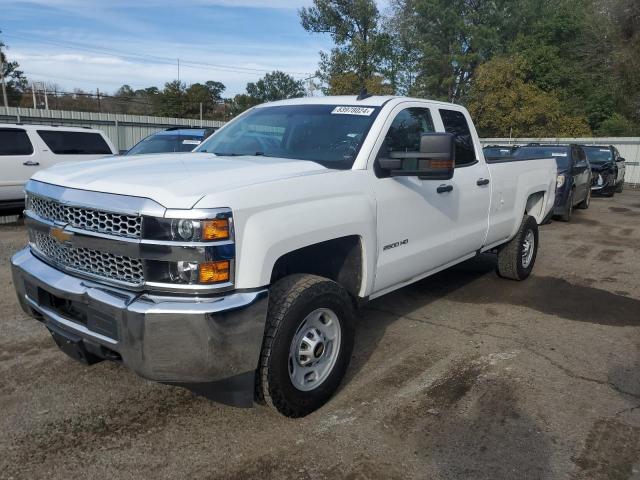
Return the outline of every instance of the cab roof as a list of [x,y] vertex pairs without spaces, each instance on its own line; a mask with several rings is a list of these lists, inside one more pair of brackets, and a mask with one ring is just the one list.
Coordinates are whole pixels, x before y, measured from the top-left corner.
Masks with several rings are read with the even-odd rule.
[[400,96],[379,96],[373,95],[360,100],[358,96],[333,96],[311,97],[303,97],[277,101],[258,105],[256,108],[271,106],[302,105],[339,105],[352,106],[375,107],[380,107],[393,100],[406,101],[415,101],[428,102],[441,105],[460,107],[461,106],[450,103],[432,100]]

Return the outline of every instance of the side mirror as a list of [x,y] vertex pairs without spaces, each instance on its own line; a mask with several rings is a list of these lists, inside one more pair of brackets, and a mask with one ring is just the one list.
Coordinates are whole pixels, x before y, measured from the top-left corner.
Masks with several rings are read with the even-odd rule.
[[448,133],[426,133],[421,136],[420,152],[390,152],[389,157],[378,159],[379,165],[382,169],[387,170],[392,177],[401,176],[417,176],[421,179],[440,180],[448,180],[453,177],[455,161],[455,135]]
[[620,156],[619,161],[624,162],[626,162],[626,159],[622,157],[621,158]]

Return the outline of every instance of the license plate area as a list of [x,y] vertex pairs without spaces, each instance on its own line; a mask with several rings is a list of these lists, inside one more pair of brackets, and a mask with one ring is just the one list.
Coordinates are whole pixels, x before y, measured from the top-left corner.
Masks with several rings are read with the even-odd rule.
[[119,340],[119,335],[116,317],[117,313],[110,307],[106,305],[101,306],[100,310],[90,305],[77,301],[67,299],[57,296],[41,287],[25,282],[25,290],[28,296],[43,308],[54,312],[66,319],[82,325],[92,331],[115,340]]

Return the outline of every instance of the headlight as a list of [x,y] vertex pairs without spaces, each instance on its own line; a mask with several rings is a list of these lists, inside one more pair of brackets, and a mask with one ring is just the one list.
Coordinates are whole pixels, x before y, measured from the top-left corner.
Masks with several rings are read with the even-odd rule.
[[141,246],[150,258],[145,261],[145,276],[151,287],[163,288],[169,286],[188,291],[190,285],[197,291],[199,286],[224,287],[233,285],[235,264],[235,247],[232,215],[230,209],[212,209],[212,211],[202,210],[200,218],[181,218],[143,217]]
[[170,264],[170,276],[173,283],[184,284],[210,284],[230,281],[230,260],[221,260],[201,263],[180,261]]
[[229,239],[229,222],[227,218],[207,220],[193,220],[181,219],[172,221],[171,232],[174,240],[189,241],[220,241]]
[[156,218],[148,217],[144,219],[143,228],[143,238],[151,240],[164,240],[180,242],[214,242],[232,240],[232,234],[231,217],[222,215],[216,218],[208,219],[178,219]]
[[561,188],[565,183],[565,175],[558,175],[557,178],[557,188]]

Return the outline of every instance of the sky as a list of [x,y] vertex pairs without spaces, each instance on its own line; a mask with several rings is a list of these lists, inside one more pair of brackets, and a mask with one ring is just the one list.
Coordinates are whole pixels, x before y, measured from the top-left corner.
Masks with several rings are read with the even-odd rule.
[[[164,83],[178,78],[188,84],[210,80],[220,81],[227,86],[224,97],[244,92],[247,83],[258,79],[269,71],[280,70],[291,74],[298,79],[309,77],[316,71],[321,50],[329,50],[332,45],[329,35],[310,34],[299,25],[298,8],[312,4],[310,0],[78,0],[0,0],[0,38],[8,47],[7,55],[10,60],[17,60],[30,81],[44,81],[54,83],[65,92],[80,88],[86,91],[112,93],[125,83],[135,89],[153,86],[162,87]],[[384,8],[385,0],[379,0],[379,5]]]

